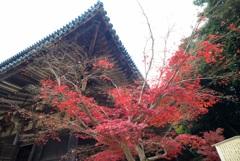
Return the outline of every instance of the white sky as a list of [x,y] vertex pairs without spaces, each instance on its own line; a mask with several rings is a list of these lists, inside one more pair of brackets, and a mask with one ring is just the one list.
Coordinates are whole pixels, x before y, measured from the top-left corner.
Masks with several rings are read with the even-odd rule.
[[[80,15],[97,2],[97,0],[18,0],[5,0],[0,2],[0,62],[1,62],[23,50],[66,24],[73,19]],[[165,36],[169,26],[175,25],[174,30],[171,34],[168,47],[170,48],[174,48],[174,44],[179,44],[181,37],[190,35],[191,28],[195,23],[198,11],[196,7],[192,3],[193,0],[140,0],[140,1],[151,23],[156,41],[156,50],[159,54],[163,49],[163,37]],[[128,52],[132,57],[138,67],[142,70],[140,65],[142,58],[142,53],[146,40],[149,36],[146,22],[138,5],[136,0],[102,0],[104,7],[113,26]]]

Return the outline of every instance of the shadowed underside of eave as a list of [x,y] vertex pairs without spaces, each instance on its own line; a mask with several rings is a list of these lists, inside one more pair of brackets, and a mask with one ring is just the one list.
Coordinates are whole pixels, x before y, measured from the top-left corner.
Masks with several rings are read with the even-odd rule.
[[[101,57],[101,58],[105,58],[114,63],[114,67],[108,71],[106,71],[106,75],[111,79],[114,84],[119,86],[128,84],[136,80],[141,80],[142,78],[140,73],[122,45],[119,41],[105,15],[105,12],[101,6],[97,6],[100,8],[94,9],[97,11],[92,11],[92,15],[88,16],[85,20],[76,25],[52,41],[42,46],[36,50],[37,47],[30,48],[19,55],[18,57],[16,56],[0,65],[1,70],[0,75],[0,114],[3,113],[11,108],[11,104],[16,104],[22,107],[27,106],[31,106],[34,102],[32,99],[32,95],[25,90],[26,86],[30,84],[39,84],[40,80],[52,77],[53,74],[47,69],[38,64],[35,64],[37,59],[41,59],[41,55],[48,55],[49,53],[56,52],[56,54],[65,55],[64,61],[69,62],[75,62],[93,59]],[[26,55],[30,55],[27,58]],[[56,65],[54,68],[58,68]]]

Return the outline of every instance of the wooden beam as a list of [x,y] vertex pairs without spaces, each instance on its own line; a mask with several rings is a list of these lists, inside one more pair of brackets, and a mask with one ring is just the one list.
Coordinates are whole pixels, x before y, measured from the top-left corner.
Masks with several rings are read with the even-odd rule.
[[[22,100],[13,100],[5,98],[0,98],[0,103],[14,104],[15,104],[19,105],[24,103],[24,101]],[[29,101],[25,101],[28,103],[29,103]]]
[[[82,59],[83,60],[87,59],[88,58],[88,54],[86,50],[84,50],[84,48],[75,43],[73,43],[71,44],[72,50],[73,52],[78,54],[75,55],[78,56],[81,62]],[[79,53],[80,51],[80,55]]]
[[100,22],[95,22],[97,21],[94,22],[95,30],[92,41],[91,41],[88,53],[89,53],[89,54],[90,59],[93,55],[93,53],[95,46],[98,34],[98,33]]
[[[79,28],[72,32],[73,34],[74,32],[74,38],[70,40],[68,40],[69,44],[73,43],[74,41],[85,33],[89,31],[94,25],[91,25],[86,28],[82,29],[83,28],[79,29]],[[68,37],[67,35],[66,37]]]
[[4,89],[13,93],[17,93],[15,92],[19,91],[14,88],[7,86],[9,85],[4,84],[0,84],[0,87]]
[[14,88],[14,89],[19,90],[21,90],[23,88],[19,86],[12,83],[6,81],[2,81],[2,83]]

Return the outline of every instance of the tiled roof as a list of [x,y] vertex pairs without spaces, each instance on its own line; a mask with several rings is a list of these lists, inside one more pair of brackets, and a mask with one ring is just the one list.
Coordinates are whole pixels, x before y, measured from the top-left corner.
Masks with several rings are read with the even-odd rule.
[[98,12],[100,12],[103,16],[104,20],[106,21],[109,26],[110,32],[113,39],[121,52],[125,57],[127,61],[135,72],[141,79],[143,77],[128,53],[117,35],[115,30],[112,27],[114,26],[109,22],[110,18],[106,16],[107,12],[104,10],[102,2],[98,1],[97,3],[81,15],[76,18],[63,27],[59,29],[53,33],[39,41],[31,46],[20,52],[14,56],[4,61],[0,64],[0,74],[5,72],[9,70],[13,67],[18,65],[32,57],[36,52],[40,50],[45,46],[49,44],[62,36],[67,34],[79,24],[89,19],[93,16]]

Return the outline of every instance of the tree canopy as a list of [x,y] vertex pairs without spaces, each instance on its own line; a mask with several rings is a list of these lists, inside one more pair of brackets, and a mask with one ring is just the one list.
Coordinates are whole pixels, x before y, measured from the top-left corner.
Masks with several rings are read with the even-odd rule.
[[[84,145],[70,151],[62,158],[68,160],[72,157],[87,160],[106,160],[151,161],[161,159],[175,159],[185,151],[191,152],[192,158],[199,155],[202,160],[219,160],[216,150],[212,145],[223,140],[224,129],[231,132],[225,133],[226,138],[239,133],[239,109],[238,105],[239,91],[239,68],[240,51],[239,34],[240,30],[239,23],[239,0],[195,0],[194,4],[201,5],[207,3],[205,10],[199,14],[199,23],[189,38],[183,40],[182,44],[169,60],[165,60],[162,66],[158,68],[157,77],[148,81],[148,73],[152,68],[152,64],[154,60],[154,40],[149,21],[150,40],[151,46],[150,58],[146,54],[143,61],[146,68],[146,78],[120,87],[108,77],[109,72],[116,64],[110,59],[103,57],[80,60],[75,64],[62,61],[62,57],[51,54],[35,61],[46,67],[52,72],[52,76],[47,79],[42,80],[39,86],[31,86],[36,104],[30,111],[19,108],[18,111],[26,118],[40,121],[42,126],[36,133],[37,142],[47,143],[48,139],[52,138],[60,141],[58,134],[64,130],[82,140],[92,140],[93,145],[86,155],[82,149]],[[45,110],[39,113],[36,109],[40,107]],[[56,117],[54,113],[58,113],[60,117]]]
[[198,5],[203,5],[204,3],[207,5],[203,12],[199,16],[205,16],[207,21],[200,29],[197,34],[197,43],[208,39],[210,34],[211,36],[216,38],[210,42],[216,44],[221,44],[223,50],[219,56],[211,63],[207,62],[203,62],[199,68],[199,73],[209,78],[201,82],[202,85],[208,88],[216,91],[222,93],[222,99],[210,109],[209,113],[202,117],[195,126],[192,130],[193,133],[198,133],[202,130],[207,130],[214,129],[218,127],[221,127],[225,129],[224,133],[227,138],[232,136],[239,135],[240,131],[240,126],[239,121],[240,116],[239,107],[239,96],[240,88],[239,79],[240,75],[239,71],[240,67],[240,36],[239,32],[240,28],[240,0],[223,0],[219,1],[213,0],[197,0],[193,2]]

